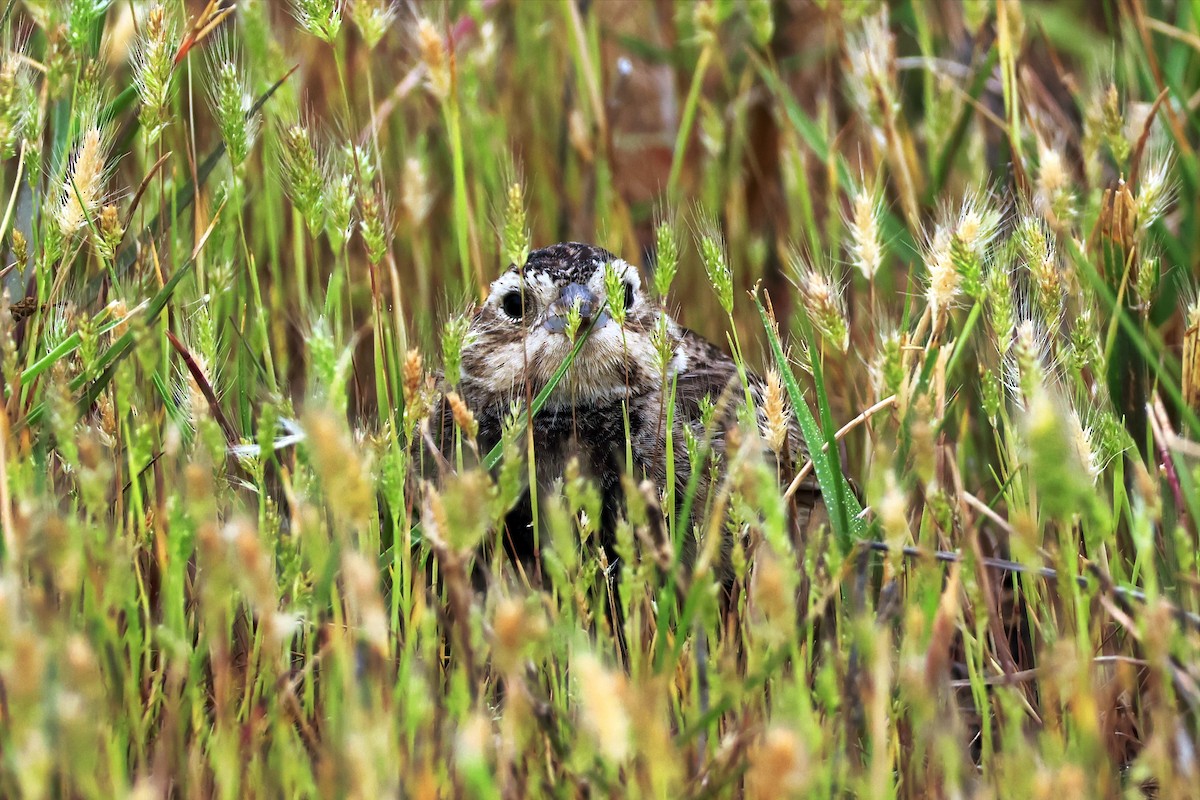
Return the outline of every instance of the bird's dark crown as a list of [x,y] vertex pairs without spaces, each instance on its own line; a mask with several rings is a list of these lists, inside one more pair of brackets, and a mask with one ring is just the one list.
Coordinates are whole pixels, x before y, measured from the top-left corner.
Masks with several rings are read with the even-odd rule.
[[586,284],[596,271],[597,265],[614,261],[618,258],[609,251],[594,245],[576,242],[556,244],[531,252],[524,267],[525,273],[536,272],[543,273],[557,285],[564,285],[572,283]]

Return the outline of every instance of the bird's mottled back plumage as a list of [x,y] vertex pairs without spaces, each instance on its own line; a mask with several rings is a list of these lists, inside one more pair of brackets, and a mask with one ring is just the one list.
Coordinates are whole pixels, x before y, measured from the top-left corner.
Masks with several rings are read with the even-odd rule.
[[[493,283],[488,296],[473,315],[462,357],[461,396],[477,417],[481,451],[486,452],[500,439],[502,423],[513,401],[535,396],[569,355],[574,344],[564,333],[564,320],[572,304],[579,308],[583,331],[592,323],[586,343],[532,424],[539,493],[551,491],[572,457],[578,458],[582,470],[599,483],[605,499],[601,531],[610,535],[623,503],[620,478],[625,469],[626,416],[635,471],[664,490],[668,478],[665,460],[666,421],[673,417],[674,431],[676,498],[682,498],[691,473],[683,427],[688,426],[699,441],[711,433],[714,452],[724,453],[726,425],[731,424],[746,395],[731,357],[696,334],[678,325],[652,296],[642,291],[639,269],[597,246],[566,242],[531,252],[525,265],[510,267]],[[532,555],[528,497],[508,517],[509,539],[521,557]],[[618,326],[604,306],[606,265],[612,264],[624,282],[625,323]],[[822,510],[815,482],[809,482],[794,498],[796,524],[804,530],[814,509]],[[716,402],[723,396],[728,402],[721,422],[706,433],[701,418],[704,397]],[[443,448],[453,440],[451,415],[443,408],[433,433]],[[662,320],[671,353],[665,376],[653,337]],[[802,440],[794,426],[789,433],[789,462],[803,456]],[[760,406],[764,382],[753,374],[747,376],[751,398]],[[675,413],[666,412],[673,385]],[[700,480],[701,495],[707,492],[707,480]]]

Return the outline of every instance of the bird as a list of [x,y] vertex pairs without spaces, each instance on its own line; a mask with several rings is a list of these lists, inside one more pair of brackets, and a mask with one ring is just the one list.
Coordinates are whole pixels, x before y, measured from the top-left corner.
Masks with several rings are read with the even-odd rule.
[[[554,491],[572,459],[578,459],[578,470],[596,483],[602,496],[601,543],[609,547],[625,501],[622,479],[630,454],[635,477],[654,486],[660,499],[667,497],[668,471],[674,472],[676,502],[684,499],[692,467],[686,445],[706,446],[720,464],[737,418],[738,405],[750,400],[761,408],[767,384],[758,374],[740,369],[729,354],[673,319],[661,301],[643,288],[640,270],[602,247],[570,241],[531,251],[523,264],[511,264],[491,285],[487,295],[470,316],[456,391],[477,420],[479,451],[488,452],[500,439],[514,400],[525,401],[541,392],[575,347],[573,336],[587,335],[566,372],[531,421],[538,496]],[[527,561],[535,558],[530,494],[527,490],[505,518],[509,548],[515,557]],[[811,475],[790,495],[794,530],[803,532],[828,519],[817,482]],[[454,441],[454,418],[444,400],[433,415],[432,440],[442,454]],[[787,471],[808,457],[793,414],[787,424]],[[614,271],[620,278],[620,310],[608,308],[605,277]],[[701,508],[711,483],[709,474],[701,474],[693,508]],[[672,420],[673,466],[668,469],[666,420]],[[724,408],[716,425],[711,423],[714,408]]]

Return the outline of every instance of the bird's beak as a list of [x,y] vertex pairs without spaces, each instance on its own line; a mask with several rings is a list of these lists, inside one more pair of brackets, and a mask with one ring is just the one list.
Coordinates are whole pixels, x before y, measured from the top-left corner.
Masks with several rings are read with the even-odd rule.
[[[549,306],[547,318],[543,324],[544,329],[553,333],[565,333],[567,328],[567,319],[571,309],[577,305],[580,319],[579,332],[587,331],[589,327],[597,331],[611,319],[607,311],[600,311],[601,302],[597,295],[585,286],[577,283],[571,283],[562,289],[557,300]],[[595,316],[595,325],[591,323]]]

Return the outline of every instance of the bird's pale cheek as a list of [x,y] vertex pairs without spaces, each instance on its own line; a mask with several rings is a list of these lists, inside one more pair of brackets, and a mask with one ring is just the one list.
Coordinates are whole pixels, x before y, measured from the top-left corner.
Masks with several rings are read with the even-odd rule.
[[465,375],[475,377],[483,377],[486,373],[488,348],[480,347],[476,345],[464,351],[462,355],[462,370]]

